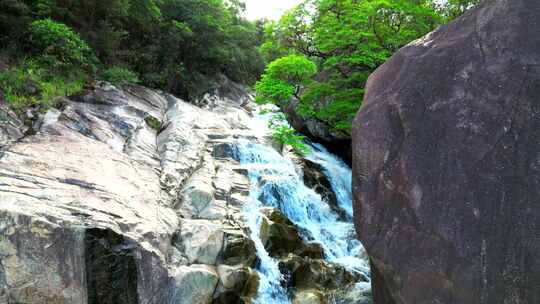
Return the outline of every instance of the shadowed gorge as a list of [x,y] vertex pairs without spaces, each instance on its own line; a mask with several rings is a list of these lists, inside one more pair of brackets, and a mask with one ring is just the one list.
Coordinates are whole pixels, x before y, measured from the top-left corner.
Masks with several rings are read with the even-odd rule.
[[134,253],[131,249],[129,244],[120,236],[111,231],[95,229],[90,229],[85,232],[85,243],[86,278],[88,297],[87,303],[92,304],[105,303],[118,303],[135,304],[139,303],[137,296],[137,271]]

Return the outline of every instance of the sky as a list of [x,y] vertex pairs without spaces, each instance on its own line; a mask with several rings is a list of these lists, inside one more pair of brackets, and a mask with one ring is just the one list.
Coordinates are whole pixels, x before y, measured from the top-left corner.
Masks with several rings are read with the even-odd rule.
[[274,20],[278,20],[284,12],[290,9],[296,5],[302,2],[302,0],[244,0],[246,7],[246,17],[250,20],[254,20],[262,18],[265,18]]

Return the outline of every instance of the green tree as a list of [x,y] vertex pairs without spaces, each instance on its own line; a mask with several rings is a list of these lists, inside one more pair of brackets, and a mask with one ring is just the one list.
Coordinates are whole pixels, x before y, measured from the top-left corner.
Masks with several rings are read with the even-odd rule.
[[291,55],[277,59],[268,65],[261,79],[255,86],[257,95],[256,100],[260,103],[273,103],[279,105],[283,105],[289,101],[292,97],[300,98],[299,94],[302,88],[308,84],[317,71],[316,64],[304,56],[296,55]]
[[81,65],[90,69],[95,69],[95,58],[91,49],[81,37],[69,27],[62,23],[56,22],[50,19],[44,19],[32,22],[30,26],[31,40],[33,47],[33,52],[49,65],[54,66],[67,66],[71,67]]
[[139,83],[140,81],[137,75],[133,72],[128,69],[120,67],[113,67],[104,71],[101,77],[102,79],[111,83],[115,85],[122,86],[122,85]]
[[[354,116],[361,104],[365,84],[370,74],[400,48],[415,39],[427,33],[443,22],[443,18],[431,0],[362,0],[307,0],[283,16],[279,22],[272,24],[273,28],[267,30],[267,40],[263,45],[267,54],[280,52],[302,54],[318,64],[319,71],[314,81],[304,85],[300,99],[300,115],[314,117],[328,124],[332,130],[348,133]],[[267,81],[269,91],[286,93],[285,87],[276,82]]]

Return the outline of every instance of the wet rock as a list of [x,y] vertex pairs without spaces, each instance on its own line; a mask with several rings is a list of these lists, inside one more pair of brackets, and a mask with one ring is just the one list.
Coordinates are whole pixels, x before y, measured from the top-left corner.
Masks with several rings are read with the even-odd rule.
[[257,258],[255,245],[253,241],[246,234],[241,231],[235,230],[226,230],[224,240],[223,250],[220,257],[220,263],[227,265],[237,265],[241,264],[247,266],[253,266]]
[[373,302],[371,291],[371,282],[362,282],[355,284],[351,285],[347,288],[345,288],[330,293],[329,296],[332,300],[334,304],[372,304]]
[[[246,224],[246,216],[242,210],[249,198],[250,182],[247,169],[242,168],[234,156],[235,142],[240,138],[256,140],[246,122],[250,115],[244,102],[227,103],[227,98],[217,97],[203,110],[167,94],[135,86],[126,86],[121,90],[105,83],[97,83],[96,87],[62,100],[62,107],[38,114],[31,113],[35,132],[22,136],[18,133],[9,134],[0,154],[0,297],[0,303],[66,304],[71,303],[145,303],[150,304],[173,303],[252,303],[259,287],[259,275],[253,268],[257,263],[256,248]],[[323,258],[323,251],[320,245],[303,241],[297,228],[281,213],[269,210],[266,214],[266,242],[277,257],[286,257],[291,253],[311,261]]]
[[538,1],[520,0],[482,1],[479,6],[448,25],[444,26],[403,48],[373,74],[368,81],[363,105],[353,125],[354,158],[353,187],[357,231],[371,259],[373,275],[374,303],[417,304],[422,303],[461,304],[494,303],[540,303],[540,244],[538,240],[540,217],[540,78],[540,36],[531,30],[531,24],[540,24],[540,6]]
[[324,250],[321,244],[313,242],[304,242],[304,245],[300,248],[294,251],[295,254],[301,257],[307,257],[313,259],[324,259],[325,255],[324,254]]
[[212,267],[204,265],[192,265],[190,266],[185,266],[178,268],[175,277],[175,290],[171,298],[171,303],[186,304],[212,304],[213,295],[219,281],[219,277],[215,269]]
[[222,265],[217,268],[220,279],[220,283],[216,290],[213,303],[218,304],[229,304],[236,303],[240,304],[245,303],[251,303],[252,298],[256,295],[258,287],[258,274],[249,268],[244,266],[232,266]]
[[361,280],[360,275],[350,272],[342,266],[338,264],[332,263],[319,259],[313,259],[305,257],[301,257],[291,254],[279,262],[280,270],[288,276],[290,287],[300,290],[312,289],[319,290],[337,290],[353,284]]
[[320,244],[306,241],[302,238],[298,229],[283,213],[277,209],[271,208],[265,208],[261,210],[263,216],[260,229],[260,237],[263,244],[270,255],[277,258],[286,256],[292,253],[301,257],[307,257],[315,259],[320,259],[324,258],[324,250]]
[[212,156],[215,158],[226,158],[235,159],[236,151],[236,150],[235,146],[231,143],[222,143],[214,145],[213,152]]
[[336,195],[328,178],[324,173],[323,168],[318,164],[314,162],[307,159],[302,159],[303,176],[304,182],[306,186],[312,189],[322,197],[325,202],[327,202],[331,209],[339,215],[341,219],[346,219],[347,217],[346,211],[339,207]]
[[301,291],[294,294],[293,304],[323,304],[327,303],[325,299],[325,296],[319,291],[314,290],[312,291]]
[[324,144],[331,151],[340,156],[349,164],[351,160],[351,135],[340,132],[333,132],[327,124],[315,118],[304,117],[298,114],[299,103],[298,100],[292,100],[283,110],[287,115],[287,120],[295,130],[305,135],[312,140]]
[[245,284],[249,280],[250,272],[249,268],[241,266],[234,266],[220,265],[217,270],[221,281],[224,288],[228,290],[241,290]]
[[295,225],[277,209],[268,208],[263,210],[264,217],[262,219],[260,230],[260,237],[263,244],[270,255],[274,257],[278,257],[298,250],[304,247],[303,242]]

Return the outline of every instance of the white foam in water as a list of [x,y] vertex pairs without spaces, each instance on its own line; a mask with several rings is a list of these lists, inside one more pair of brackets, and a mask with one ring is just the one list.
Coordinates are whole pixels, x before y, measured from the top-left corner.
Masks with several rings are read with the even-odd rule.
[[256,304],[265,304],[269,303],[284,304],[290,303],[286,291],[281,285],[282,277],[276,260],[270,257],[263,244],[259,236],[261,217],[260,208],[263,207],[262,203],[256,199],[257,197],[257,189],[252,189],[250,196],[250,203],[245,207],[244,211],[248,221],[248,225],[251,231],[251,237],[255,244],[259,261],[259,274],[260,279],[259,284],[259,293],[257,298],[255,301]]
[[[246,140],[239,140],[238,145],[237,156],[241,164],[248,169],[252,187],[250,191],[250,202],[244,209],[260,261],[259,271],[261,279],[258,296],[255,303],[262,304],[274,304],[291,303],[286,291],[281,285],[282,276],[279,270],[277,261],[268,255],[259,237],[261,213],[259,208],[266,207],[272,207],[280,209],[302,232],[302,236],[307,240],[317,242],[322,245],[327,260],[341,264],[350,270],[362,273],[365,277],[369,278],[369,266],[364,257],[364,250],[360,242],[356,240],[354,226],[352,222],[351,171],[349,167],[338,158],[319,145],[312,145],[313,151],[307,158],[320,165],[328,178],[337,197],[339,207],[343,209],[347,215],[345,219],[340,218],[319,195],[305,185],[302,178],[291,159],[286,158],[271,147]],[[364,290],[369,288],[369,283],[358,283],[358,288]],[[261,125],[260,130],[267,130],[263,125],[268,118],[262,117],[259,121]]]

